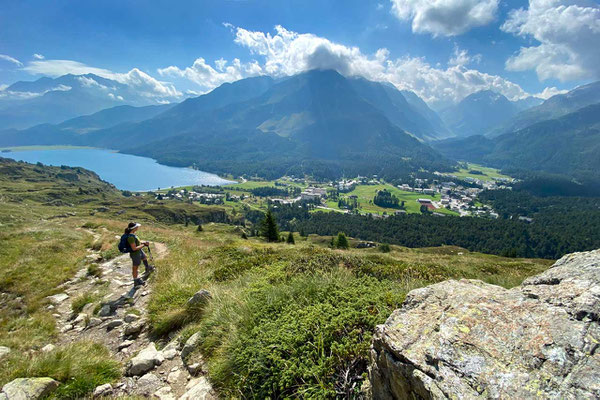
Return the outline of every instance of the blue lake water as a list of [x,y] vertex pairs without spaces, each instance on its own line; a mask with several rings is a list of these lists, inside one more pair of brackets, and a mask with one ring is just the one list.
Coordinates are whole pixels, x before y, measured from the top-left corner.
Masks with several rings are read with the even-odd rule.
[[213,186],[233,183],[216,175],[188,168],[171,167],[159,164],[154,159],[118,153],[109,150],[85,148],[48,149],[36,149],[28,150],[24,148],[12,152],[0,153],[0,157],[10,158],[31,163],[40,162],[44,164],[56,166],[65,165],[75,167],[81,167],[95,172],[104,180],[113,184],[119,189],[123,190],[138,191],[155,190],[159,188],[166,188],[191,185],[209,185]]

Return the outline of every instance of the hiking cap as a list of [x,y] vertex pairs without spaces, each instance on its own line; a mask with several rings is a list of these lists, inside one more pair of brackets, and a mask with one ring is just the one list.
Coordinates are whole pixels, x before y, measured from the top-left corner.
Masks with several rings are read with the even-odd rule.
[[134,222],[130,222],[128,225],[128,230],[131,230],[137,228],[141,226],[141,224]]

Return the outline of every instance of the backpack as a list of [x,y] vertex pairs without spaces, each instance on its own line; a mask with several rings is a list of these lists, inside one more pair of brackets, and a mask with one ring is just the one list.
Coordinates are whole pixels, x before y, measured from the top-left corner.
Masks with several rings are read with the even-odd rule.
[[135,236],[131,234],[123,234],[120,239],[120,241],[118,245],[118,248],[121,253],[127,253],[131,252],[131,248],[130,245],[127,240],[130,236]]

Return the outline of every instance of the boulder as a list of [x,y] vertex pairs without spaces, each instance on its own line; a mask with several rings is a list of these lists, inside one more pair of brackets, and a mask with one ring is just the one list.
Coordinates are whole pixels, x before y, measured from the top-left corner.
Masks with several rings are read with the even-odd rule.
[[137,335],[142,331],[145,326],[145,321],[143,320],[139,320],[129,324],[125,325],[123,332],[124,336],[130,336]]
[[120,326],[123,325],[123,320],[121,319],[114,319],[107,324],[106,327],[107,330],[111,330]]
[[205,305],[212,297],[211,293],[207,290],[202,289],[194,294],[188,301],[187,304],[188,307],[197,307]]
[[147,347],[140,351],[140,353],[131,360],[129,362],[127,368],[127,374],[130,376],[137,376],[142,375],[151,370],[155,367],[161,364],[165,360],[161,352],[157,351],[154,343],[150,343]]
[[101,306],[101,308],[98,313],[98,316],[103,317],[108,316],[112,314],[112,310],[110,305],[109,304],[105,304]]
[[47,396],[59,386],[59,383],[53,379],[46,377],[40,377],[38,378],[18,378],[4,385],[0,397],[6,400],[36,400]]
[[129,323],[133,322],[141,318],[139,316],[135,314],[129,313],[130,314],[126,314],[124,318],[124,322]]
[[190,380],[186,387],[186,392],[178,400],[207,400],[216,399],[215,393],[213,392],[212,387],[209,381],[204,377],[201,377]]
[[451,398],[471,399],[476,397],[499,398],[600,398],[600,250],[573,254],[563,257],[544,273],[525,280],[521,286],[509,290],[474,280],[447,281],[409,292],[401,308],[394,311],[385,323],[376,328],[371,350],[370,377],[374,399]]
[[176,400],[176,398],[174,395],[170,386],[164,386],[158,390],[153,394],[153,398],[155,399],[162,400]]
[[174,341],[175,342],[171,342],[161,350],[164,356],[166,360],[171,360],[177,356],[178,350],[177,352],[178,343]]

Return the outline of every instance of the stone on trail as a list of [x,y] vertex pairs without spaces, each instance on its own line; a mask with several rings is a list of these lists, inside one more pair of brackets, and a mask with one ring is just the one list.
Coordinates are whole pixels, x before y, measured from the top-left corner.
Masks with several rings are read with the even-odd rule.
[[472,399],[477,397],[514,399],[533,398],[600,398],[600,250],[570,254],[557,261],[554,266],[539,275],[526,279],[521,286],[509,290],[475,280],[450,280],[411,291],[400,309],[395,310],[385,323],[376,328],[371,351],[370,375],[373,399],[444,398]]
[[213,391],[212,392],[212,387],[206,377],[200,377],[191,380],[187,385],[185,394],[178,399],[181,400],[208,400],[217,399]]
[[11,351],[11,349],[7,347],[3,346],[0,346],[0,361],[6,357]]
[[36,400],[45,397],[54,391],[59,385],[59,383],[53,379],[46,377],[40,377],[38,378],[18,378],[4,385],[0,394],[0,399],[7,400]]
[[130,336],[139,334],[143,329],[145,326],[146,322],[143,320],[139,320],[125,326],[123,333],[126,336]]
[[180,370],[176,370],[178,371],[170,372],[167,377],[167,382],[170,384],[175,384],[179,382],[183,382],[186,381],[187,375],[184,371]]
[[208,290],[202,289],[194,294],[188,301],[187,304],[188,307],[196,307],[204,305],[211,299],[212,299],[212,295],[211,294]]
[[155,399],[162,400],[176,400],[176,398],[172,392],[172,390],[170,386],[164,386],[158,390],[153,394],[153,398]]
[[123,325],[123,320],[119,319],[114,319],[107,324],[106,327],[107,330],[111,330],[120,326]]
[[60,293],[55,295],[49,296],[47,297],[50,302],[55,305],[57,305],[69,298],[69,295],[65,293]]
[[136,342],[132,340],[126,340],[124,341],[118,345],[118,350],[120,350],[124,348],[126,348],[130,346]]
[[202,368],[202,364],[198,362],[185,366],[189,374],[193,376],[195,376],[199,374],[201,372]]
[[94,398],[99,397],[108,396],[112,394],[113,390],[112,385],[108,383],[99,386],[94,389],[93,396]]
[[177,356],[177,350],[178,344],[175,342],[171,342],[161,350],[166,360],[171,360]]
[[98,311],[98,316],[102,317],[109,316],[112,312],[111,308],[109,304],[103,304],[101,308],[99,312]]
[[158,376],[151,372],[144,375],[137,380],[136,385],[136,392],[141,393],[148,395],[155,392],[160,385],[162,384],[161,380]]
[[157,351],[154,343],[150,343],[147,347],[140,351],[140,353],[131,360],[129,361],[127,369],[127,375],[132,376],[137,376],[142,375],[147,372],[153,369],[164,361],[164,358],[161,352]]
[[89,328],[94,327],[100,325],[103,321],[99,318],[93,317],[89,319],[87,326]]
[[131,314],[129,314],[125,315],[124,320],[126,323],[130,323],[135,321],[141,318],[138,315],[129,313]]
[[185,361],[188,356],[194,351],[199,343],[200,339],[200,332],[197,332],[188,338],[181,352],[181,358]]

